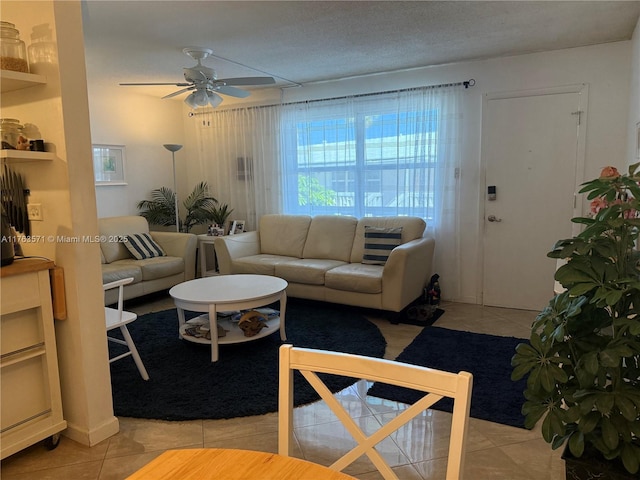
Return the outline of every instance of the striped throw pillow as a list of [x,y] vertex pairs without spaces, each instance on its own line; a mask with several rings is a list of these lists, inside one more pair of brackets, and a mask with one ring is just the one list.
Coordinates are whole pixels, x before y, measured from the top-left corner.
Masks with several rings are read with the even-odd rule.
[[383,228],[379,227],[365,226],[364,242],[364,253],[362,263],[364,264],[381,265],[385,264],[393,248],[401,244],[402,227],[392,228]]
[[123,243],[129,251],[135,258],[139,260],[156,257],[166,256],[166,254],[162,248],[153,240],[149,234],[145,233],[137,234],[127,235],[127,240]]

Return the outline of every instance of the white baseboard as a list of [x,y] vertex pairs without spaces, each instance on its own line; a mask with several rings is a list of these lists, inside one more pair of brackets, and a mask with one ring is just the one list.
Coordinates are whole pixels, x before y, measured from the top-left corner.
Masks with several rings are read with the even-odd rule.
[[84,428],[80,428],[77,426],[70,423],[67,424],[67,429],[62,432],[63,435],[77,442],[90,447],[95,445],[119,432],[119,422],[117,417],[113,416],[105,422],[97,427],[89,431]]

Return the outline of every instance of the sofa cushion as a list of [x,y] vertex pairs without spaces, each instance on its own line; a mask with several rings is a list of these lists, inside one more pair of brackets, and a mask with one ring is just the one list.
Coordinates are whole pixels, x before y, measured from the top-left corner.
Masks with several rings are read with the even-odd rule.
[[318,259],[297,259],[288,262],[275,265],[275,276],[282,278],[288,282],[304,284],[319,285],[324,285],[325,281],[325,273],[329,270],[346,263],[338,260]]
[[133,256],[135,258],[139,260],[163,256],[167,256],[162,247],[153,240],[149,234],[145,233],[141,233],[139,234],[133,234],[127,235],[126,239],[125,246]]
[[402,227],[402,239],[401,243],[403,244],[423,236],[426,227],[426,223],[423,219],[416,217],[364,217],[358,221],[350,259],[351,263],[361,263],[364,255],[364,240],[365,226],[370,226],[388,228]]
[[257,254],[240,258],[233,261],[233,273],[242,274],[275,275],[275,266],[281,264],[299,259],[296,257],[290,257],[277,255],[263,254]]
[[378,265],[366,265],[359,263],[352,263],[337,267],[326,272],[325,277],[325,287],[338,290],[357,292],[371,294],[377,294],[382,292],[382,277],[383,267]]
[[365,233],[363,257],[362,264],[384,265],[393,249],[401,244],[402,227],[390,228],[377,227],[369,226],[365,226]]
[[130,258],[125,260],[120,260],[113,263],[120,265],[135,266],[139,267],[142,273],[142,280],[146,281],[158,279],[182,273],[184,273],[184,259],[181,257],[164,256],[162,257],[157,257],[140,260]]
[[308,232],[312,217],[303,215],[284,215],[271,214],[260,217],[260,252],[264,254],[279,255],[301,258],[307,237]]
[[303,253],[303,258],[325,259],[338,260],[345,262],[349,262],[350,256],[352,249],[357,222],[357,218],[349,216],[319,215],[312,219]]
[[147,221],[144,217],[138,216],[122,216],[120,217],[108,217],[98,219],[99,235],[105,238],[105,241],[101,241],[100,246],[105,258],[106,262],[110,263],[117,260],[128,259],[132,257],[122,241],[125,236],[132,234],[145,233],[149,233],[149,229]]
[[117,261],[116,262],[102,265],[102,280],[103,284],[131,277],[134,279],[132,283],[138,283],[142,281],[142,271],[139,266],[131,264],[122,264]]

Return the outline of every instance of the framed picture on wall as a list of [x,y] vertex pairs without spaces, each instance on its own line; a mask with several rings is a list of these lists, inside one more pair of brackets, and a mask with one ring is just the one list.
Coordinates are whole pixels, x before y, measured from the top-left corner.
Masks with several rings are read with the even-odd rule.
[[125,147],[122,145],[92,145],[93,157],[94,175],[95,185],[127,185],[125,175]]

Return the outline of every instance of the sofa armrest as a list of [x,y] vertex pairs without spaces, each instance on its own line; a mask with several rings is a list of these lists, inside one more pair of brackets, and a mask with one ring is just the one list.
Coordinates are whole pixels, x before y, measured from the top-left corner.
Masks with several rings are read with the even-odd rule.
[[214,241],[216,256],[218,263],[219,272],[222,274],[233,274],[232,267],[233,260],[243,257],[260,254],[260,238],[257,230],[240,234],[216,237]]
[[195,278],[197,240],[197,236],[189,233],[167,232],[153,231],[149,233],[153,239],[161,246],[168,256],[181,257],[184,259],[185,272],[185,281]]
[[382,286],[382,308],[385,310],[398,312],[421,295],[431,276],[433,257],[435,246],[435,239],[431,237],[423,237],[403,244],[393,249],[383,269]]

